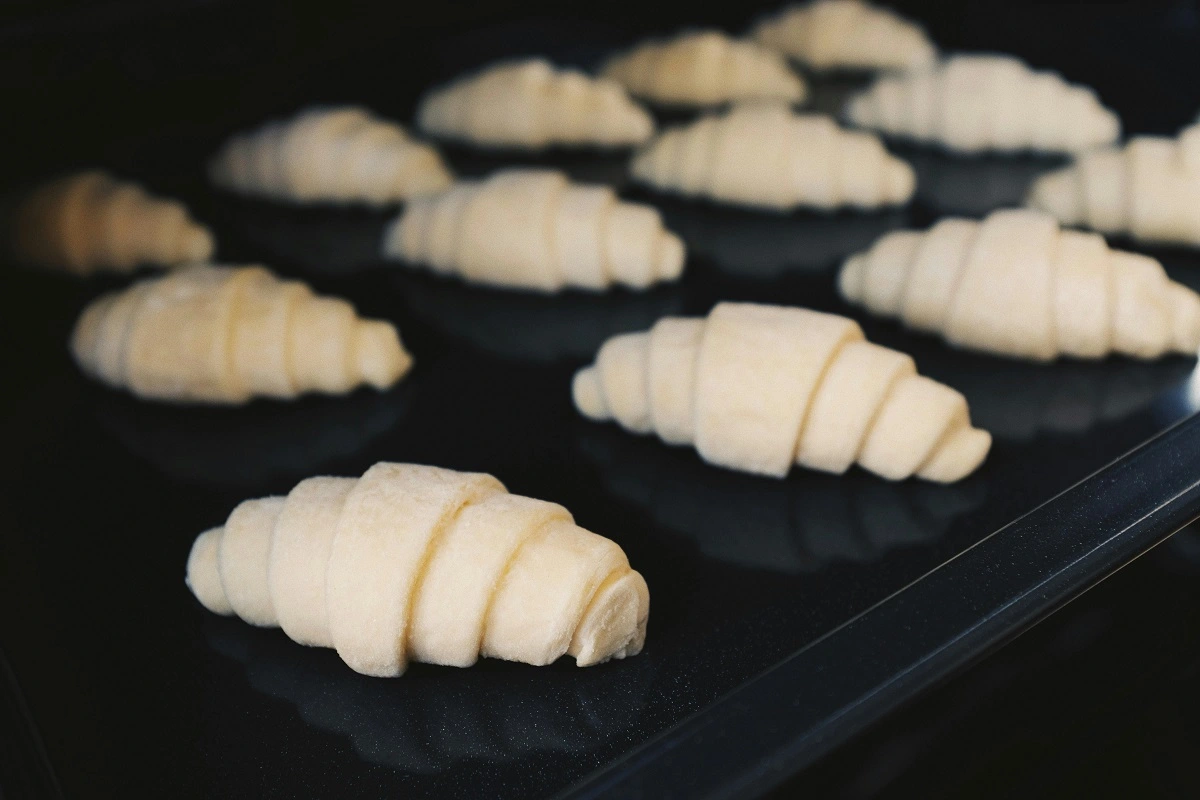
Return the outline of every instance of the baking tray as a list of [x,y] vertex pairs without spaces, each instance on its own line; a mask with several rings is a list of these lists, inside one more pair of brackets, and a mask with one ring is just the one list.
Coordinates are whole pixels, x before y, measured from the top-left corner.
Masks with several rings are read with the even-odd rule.
[[[212,193],[200,179],[203,159],[229,131],[310,101],[356,100],[403,119],[423,85],[500,55],[542,49],[565,62],[584,63],[644,32],[634,27],[542,19],[409,36],[405,65],[379,75],[395,51],[372,48],[309,65],[290,82],[255,74],[190,122],[105,127],[107,138],[42,159],[60,166],[97,161],[185,199],[217,232],[224,260],[263,263],[354,301],[363,314],[395,320],[418,362],[413,374],[392,391],[232,409],[174,408],[139,402],[81,379],[67,357],[64,341],[82,304],[118,280],[80,282],[5,267],[1,272],[7,396],[0,550],[0,639],[6,727],[21,746],[0,765],[20,770],[29,795],[157,796],[737,796],[766,790],[955,669],[1019,632],[1200,514],[1200,429],[1193,359],[1030,365],[961,352],[844,308],[833,292],[839,260],[890,229],[926,226],[943,213],[976,215],[1018,199],[1027,181],[1056,162],[1037,159],[961,159],[898,147],[920,172],[918,198],[907,210],[872,214],[764,216],[654,197],[625,184],[623,158],[556,154],[523,162],[553,165],[656,204],[690,248],[685,279],[647,292],[539,297],[473,288],[379,263],[375,247],[391,212],[285,208]],[[652,587],[653,610],[646,650],[634,659],[581,671],[565,660],[545,669],[488,661],[468,670],[416,665],[399,681],[352,674],[331,651],[302,649],[281,635],[206,613],[182,586],[183,567],[192,539],[246,498],[281,492],[313,474],[355,475],[385,458],[494,473],[513,491],[562,503],[587,527],[617,540]],[[663,314],[699,314],[726,298],[795,304],[855,315],[871,340],[913,353],[921,371],[966,393],[975,422],[995,434],[995,448],[979,473],[952,487],[884,482],[855,469],[843,478],[799,471],[779,483],[707,467],[692,453],[579,419],[568,396],[570,377],[612,333],[645,328]],[[1200,288],[1200,257],[1181,251],[1155,251],[1176,279]],[[1129,103],[1116,108],[1134,131],[1161,127],[1162,107]],[[844,75],[819,84],[816,105],[832,110],[862,79]],[[476,175],[514,159],[448,150],[458,171]],[[1074,80],[1091,81],[1084,61],[1063,67]],[[1147,31],[1165,23],[1154,15],[1136,18]]]

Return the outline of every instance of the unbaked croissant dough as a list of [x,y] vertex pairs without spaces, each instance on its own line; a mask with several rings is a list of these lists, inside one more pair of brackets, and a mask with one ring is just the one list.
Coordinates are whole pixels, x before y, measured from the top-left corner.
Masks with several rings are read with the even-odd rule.
[[633,433],[651,433],[671,444],[692,444],[709,464],[782,478],[794,463],[826,472],[843,473],[854,463],[886,479],[899,480],[913,476],[946,484],[963,478],[980,466],[990,447],[991,435],[971,426],[966,400],[955,390],[917,374],[913,360],[905,354],[867,342],[859,326],[849,318],[798,308],[742,303],[720,303],[704,319],[667,317],[649,331],[615,336],[600,349],[595,364],[576,373],[573,385],[574,405],[584,416],[594,420],[614,420]]
[[384,235],[383,256],[429,266],[434,272],[458,275],[471,282],[551,292],[566,288],[605,289],[615,283],[638,288],[680,276],[685,256],[683,243],[663,227],[660,215],[654,207],[621,201],[608,186],[572,184],[562,172],[536,169],[509,169],[497,173],[483,181],[459,181],[445,193],[412,201]]
[[653,136],[653,118],[627,95],[622,85],[610,80],[593,78],[576,70],[557,70],[543,58],[498,64],[437,89],[424,98],[417,112],[418,126],[426,133],[479,145],[539,149],[555,145],[616,147],[638,144]]
[[305,392],[346,393],[364,382],[380,389],[393,385],[413,363],[390,322],[360,319],[349,301],[316,295],[302,282],[281,280],[264,268],[195,265],[101,296],[84,310],[74,328],[70,349],[83,372],[115,388],[125,388],[143,398],[172,401],[236,404],[261,396],[289,399]]
[[753,42],[736,40],[717,30],[683,32],[668,40],[650,40],[612,58],[604,65],[601,74],[622,84],[634,96],[662,105],[701,107],[748,99],[772,99],[795,103],[803,101],[808,93],[803,80],[791,71],[781,56]]
[[1100,235],[1060,229],[1050,214],[1028,209],[996,211],[981,222],[952,218],[943,219],[926,232],[904,231],[884,235],[869,251],[850,257],[839,275],[839,291],[845,299],[880,315],[897,318],[916,330],[939,333],[956,346],[1042,362],[1065,354],[1079,358],[1101,358],[1112,352],[1148,359],[1174,352],[1194,355],[1200,345],[1200,298],[1189,288],[1169,280],[1160,263],[1148,256],[1109,249]]
[[998,151],[1078,152],[1117,141],[1121,131],[1118,116],[1101,104],[1095,92],[1086,86],[1067,83],[1058,73],[1034,70],[1015,57],[998,55],[958,55],[946,60],[929,69],[881,79],[848,102],[846,118],[856,125],[924,143],[940,145],[950,150],[971,153]]
[[434,147],[412,139],[402,126],[379,119],[362,107],[317,107],[304,110],[289,119],[272,122],[252,131],[232,137],[209,163],[209,177],[216,185],[238,193],[302,203],[323,202],[386,205],[447,187],[453,179]]
[[915,186],[914,172],[907,163],[889,154],[874,134],[843,130],[824,115],[795,114],[781,104],[742,104],[722,115],[704,117],[693,123],[665,131],[635,157],[631,169],[634,178],[662,190],[738,205],[784,210],[802,207],[830,210],[844,206],[867,208],[903,204],[911,197]]
[[1086,226],[1108,234],[1127,234],[1136,239],[1154,242],[1200,246],[1200,124],[1186,129],[1176,138],[1149,136],[1133,137],[1123,148],[1107,148],[1083,154],[1074,164],[1043,176],[1033,184],[1026,201],[1028,205],[1050,212],[1064,225]]
[[210,259],[215,246],[211,231],[191,218],[185,206],[177,201],[151,196],[138,184],[119,180],[102,171],[91,170],[56,179],[34,190],[18,207],[13,235],[15,254],[26,262],[85,275],[100,271],[129,272],[144,264],[164,266]]
[[569,653],[580,667],[637,654],[643,645],[650,606],[646,583],[615,543],[577,526],[561,505],[510,494],[494,476],[409,464],[377,463],[360,478],[315,477],[301,482],[287,496],[245,501],[234,510],[225,525],[202,533],[193,545],[187,564],[187,585],[207,609],[261,626],[280,626],[289,637],[305,645],[331,647],[356,672],[383,677],[402,675],[409,661],[466,667],[484,656],[544,666]]
[[922,28],[889,9],[859,0],[811,0],[805,3],[789,6],[756,26],[752,35],[761,44],[798,60],[817,70],[854,69],[905,71],[927,67],[935,61],[938,51]]

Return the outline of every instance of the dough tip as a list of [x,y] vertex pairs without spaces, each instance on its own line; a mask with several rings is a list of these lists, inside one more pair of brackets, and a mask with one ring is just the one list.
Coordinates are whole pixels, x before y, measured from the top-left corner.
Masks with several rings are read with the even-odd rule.
[[185,578],[185,584],[203,606],[214,613],[228,616],[232,614],[233,610],[223,589],[218,566],[218,548],[223,532],[223,527],[216,527],[201,533],[194,542],[188,557]]
[[412,355],[403,347],[395,327],[386,321],[376,320],[361,320],[358,329],[358,364],[363,380],[379,390],[388,389],[409,371],[413,363]]
[[661,280],[674,280],[679,278],[682,273],[686,257],[686,250],[681,238],[669,232],[664,232],[657,265],[656,272]]
[[611,419],[611,414],[604,399],[596,367],[587,367],[576,373],[572,383],[572,397],[577,410],[585,416],[594,421],[603,421]]

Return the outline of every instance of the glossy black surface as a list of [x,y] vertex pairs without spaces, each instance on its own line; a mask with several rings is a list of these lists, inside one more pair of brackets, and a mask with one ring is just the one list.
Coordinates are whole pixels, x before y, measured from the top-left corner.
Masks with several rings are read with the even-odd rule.
[[[62,148],[34,149],[8,185],[53,167],[99,162],[184,198],[217,230],[223,259],[261,262],[353,300],[364,314],[395,320],[418,361],[413,374],[392,392],[228,409],[173,408],[143,403],[85,382],[66,357],[65,339],[82,304],[117,280],[81,282],[8,268],[0,271],[7,404],[0,546],[0,643],[27,709],[4,718],[32,719],[58,780],[69,796],[452,796],[523,797],[618,787],[659,797],[666,786],[737,793],[766,787],[922,686],[1017,630],[1178,527],[1195,513],[1199,427],[1188,422],[1069,497],[1004,531],[1000,529],[1191,414],[1192,359],[1036,366],[958,352],[880,321],[861,320],[870,339],[913,353],[922,371],[965,392],[976,420],[997,438],[981,472],[959,485],[887,484],[857,470],[842,478],[799,472],[778,483],[707,468],[693,454],[582,421],[569,404],[569,376],[613,332],[645,328],[661,314],[702,313],[720,298],[792,303],[849,313],[832,292],[839,259],[896,226],[927,226],[939,213],[982,213],[974,188],[1001,203],[1046,164],[913,154],[923,186],[912,208],[876,214],[764,216],[666,200],[626,186],[627,196],[655,202],[691,249],[684,281],[647,292],[543,298],[472,288],[378,263],[372,253],[389,213],[279,207],[211,193],[200,180],[202,160],[229,131],[313,100],[356,100],[403,118],[426,83],[501,54],[544,50],[582,64],[640,32],[638,26],[543,20],[382,34],[372,46],[320,60],[291,50],[242,77],[210,81],[201,71],[145,79],[155,97],[196,89],[194,108],[164,101],[161,122],[124,99],[140,128],[104,118],[101,138],[46,134]],[[302,477],[320,473],[354,475],[381,459],[425,462],[497,474],[512,491],[563,503],[583,525],[617,540],[650,584],[654,606],[646,651],[626,662],[580,671],[566,661],[543,669],[487,661],[468,671],[417,665],[396,682],[357,677],[328,652],[301,649],[281,635],[213,617],[194,602],[181,582],[185,556],[195,533],[220,522],[242,498],[285,491]],[[1095,71],[1095,30],[1060,30],[1062,63],[1048,57],[1038,35],[1003,43],[1004,14],[985,5],[974,38],[932,19],[943,42],[1009,47],[1097,85],[1133,130],[1165,129],[1188,117],[1186,78],[1165,112],[1159,83],[1141,102],[1106,83],[1111,65]],[[620,159],[558,155],[540,161],[624,186]],[[1200,257],[1174,250],[1159,253],[1175,278],[1200,287]],[[1123,27],[1133,40],[1173,19],[1156,10]],[[485,172],[503,159],[450,152],[460,172]],[[832,108],[852,80],[821,86],[821,107]],[[696,728],[718,729],[741,747],[710,746]],[[915,663],[928,663],[917,681],[895,681]],[[851,705],[858,715],[831,722],[828,714]]]

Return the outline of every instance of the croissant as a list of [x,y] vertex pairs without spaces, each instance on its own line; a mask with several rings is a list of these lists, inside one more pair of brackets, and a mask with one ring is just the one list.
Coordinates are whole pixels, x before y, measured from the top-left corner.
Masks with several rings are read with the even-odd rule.
[[1120,136],[1120,119],[1102,105],[1092,88],[1066,82],[1058,73],[1034,70],[1015,57],[996,55],[962,55],[949,58],[930,69],[882,79],[850,100],[845,115],[855,125],[928,144],[936,143],[950,150],[970,153],[1031,151],[1072,153],[1115,142]]
[[211,258],[215,246],[211,232],[191,218],[183,203],[151,196],[137,183],[121,181],[102,171],[91,170],[56,179],[34,190],[21,203],[15,216],[14,249],[18,258],[29,263],[65,270],[80,276],[100,271],[130,272],[144,263],[165,266]]
[[906,71],[930,66],[937,58],[936,47],[921,27],[890,10],[861,0],[811,0],[805,3],[790,6],[756,25],[752,35],[760,44],[798,60],[817,70],[852,69]]
[[738,205],[783,210],[804,207],[829,210],[848,205],[864,209],[905,203],[912,196],[915,185],[914,171],[907,163],[889,154],[875,135],[840,129],[830,118],[820,115],[791,113],[784,105],[738,105],[726,114],[706,117],[687,125],[666,130],[635,157],[630,170],[636,179],[662,190]]
[[237,193],[302,203],[323,202],[386,205],[428,192],[444,189],[453,179],[434,147],[412,139],[402,126],[376,118],[367,110],[355,107],[317,108],[305,109],[290,119],[268,123],[261,128],[230,138],[209,163],[209,177],[215,185]]
[[796,103],[803,101],[808,93],[803,80],[791,71],[781,56],[752,42],[733,39],[719,30],[683,32],[668,40],[649,40],[609,59],[600,74],[621,84],[633,95],[658,104],[695,107],[713,106],[744,99],[773,99]]
[[869,251],[848,258],[839,275],[839,291],[846,300],[881,315],[898,318],[913,329],[941,333],[952,345],[1038,361],[1049,361],[1062,354],[1079,358],[1101,358],[1112,352],[1148,359],[1172,352],[1194,354],[1200,344],[1200,296],[1168,278],[1160,263],[1148,256],[1109,249],[1100,235],[1060,229],[1051,215],[1030,209],[996,211],[981,222],[952,218],[944,219],[926,232],[902,231],[883,236]]
[[205,608],[261,626],[277,626],[301,645],[332,647],[356,672],[381,677],[400,676],[410,661],[465,667],[473,664],[480,655],[544,666],[569,653],[580,667],[639,653],[644,641],[650,603],[646,583],[614,542],[576,526],[571,515],[560,505],[510,494],[493,476],[411,464],[377,463],[359,479],[319,477],[302,481],[286,496],[245,501],[234,510],[223,527],[203,532],[194,542],[188,560],[186,583]]
[[1084,154],[1072,165],[1043,176],[1032,185],[1026,204],[1049,212],[1065,225],[1090,227],[1107,234],[1127,234],[1136,239],[1162,243],[1200,246],[1200,130],[1200,124],[1186,129],[1176,138],[1149,136],[1134,137],[1122,148],[1107,148]]
[[659,212],[650,206],[620,201],[608,186],[571,184],[562,172],[536,169],[508,169],[495,174],[483,181],[458,181],[448,192],[412,201],[384,234],[383,255],[426,266],[441,274],[456,273],[470,282],[550,292],[569,287],[601,290],[617,283],[640,289],[658,281],[673,280],[681,274],[685,255],[683,243],[663,227]]
[[577,410],[596,421],[613,419],[632,433],[655,433],[668,444],[694,444],[702,458],[713,465],[782,478],[794,463],[826,472],[843,473],[854,463],[884,478],[897,481],[912,476],[943,483],[955,482],[976,470],[992,444],[989,433],[972,427],[963,395],[918,373],[910,356],[867,342],[854,320],[804,309],[746,303],[719,303],[705,319],[667,317],[649,331],[615,336],[603,345],[594,364],[575,374],[572,390]]
[[544,59],[531,59],[518,62],[499,64],[435,90],[424,98],[417,112],[418,126],[427,133],[480,145],[540,149],[553,145],[614,147],[638,144],[653,136],[654,122],[648,113],[629,98],[622,86],[614,81],[592,78],[576,70],[557,70]]
[[83,372],[115,388],[126,388],[140,397],[159,400],[231,404],[243,403],[255,396],[293,398],[304,392],[346,393],[364,381],[380,389],[390,386],[408,371],[412,362],[390,322],[359,319],[352,305],[343,299],[317,296],[302,282],[281,280],[261,267],[234,268],[198,264],[160,277],[143,280],[124,290],[103,295],[83,310],[71,338],[71,352]]

